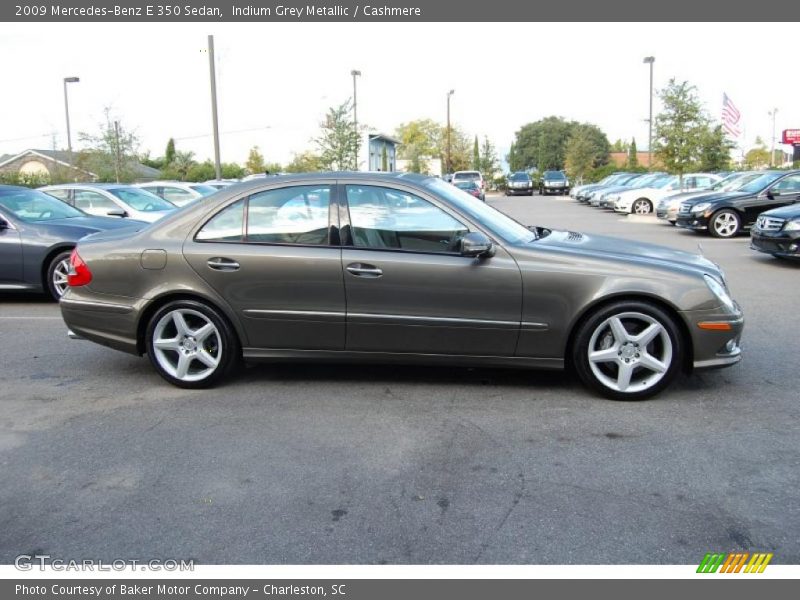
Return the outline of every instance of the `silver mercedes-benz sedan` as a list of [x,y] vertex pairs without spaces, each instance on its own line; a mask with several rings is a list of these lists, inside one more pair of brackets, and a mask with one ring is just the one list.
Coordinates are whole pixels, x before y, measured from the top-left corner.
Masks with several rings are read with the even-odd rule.
[[207,387],[220,381],[242,359],[412,363],[559,369],[569,366],[588,387],[612,399],[641,400],[662,390],[682,371],[732,365],[741,359],[742,311],[730,296],[722,270],[703,257],[662,247],[587,234],[524,226],[439,178],[393,173],[319,173],[259,179],[223,190],[204,202],[189,206],[136,233],[100,232],[81,241],[72,255],[68,291],[60,302],[64,320],[74,335],[129,353],[148,356],[156,370],[170,383],[187,388]]

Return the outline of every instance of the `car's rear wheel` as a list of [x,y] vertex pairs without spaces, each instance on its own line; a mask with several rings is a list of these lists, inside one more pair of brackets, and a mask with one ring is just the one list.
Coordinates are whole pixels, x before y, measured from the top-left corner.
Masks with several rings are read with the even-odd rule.
[[709,222],[709,232],[713,237],[722,238],[730,238],[737,235],[741,227],[741,220],[739,216],[734,210],[728,209],[723,209],[713,214]]
[[581,324],[575,336],[572,351],[572,361],[578,375],[585,385],[606,397],[617,400],[643,400],[656,394],[668,386],[678,373],[684,355],[683,342],[678,326],[670,315],[657,305],[642,301],[631,300],[617,302],[600,308]]
[[631,209],[631,213],[639,215],[647,215],[651,214],[653,209],[652,204],[647,198],[640,198],[633,202]]
[[148,323],[146,334],[146,346],[149,359],[161,376],[174,385],[185,388],[205,388],[213,386],[232,369],[239,360],[240,350],[238,339],[228,322],[216,309],[204,303],[190,300],[178,300],[169,303],[157,310]]
[[57,301],[63,296],[68,287],[68,275],[70,267],[70,259],[71,251],[66,251],[57,254],[52,258],[47,268],[46,277],[47,291],[52,298]]

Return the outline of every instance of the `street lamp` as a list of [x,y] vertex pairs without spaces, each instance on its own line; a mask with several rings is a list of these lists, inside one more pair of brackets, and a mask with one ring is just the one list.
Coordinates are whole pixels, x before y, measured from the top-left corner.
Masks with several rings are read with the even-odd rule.
[[776,138],[776,127],[775,129],[776,113],[778,112],[778,108],[773,108],[773,110],[769,111],[768,114],[772,119],[772,142],[771,147],[770,158],[769,163],[770,167],[774,166],[775,146]]
[[451,131],[450,120],[450,97],[454,94],[454,90],[451,89],[447,94],[447,136],[446,143],[447,147],[446,168],[446,173],[449,174],[451,169],[451,136],[450,129]]
[[652,143],[653,121],[653,64],[656,58],[652,56],[648,56],[643,59],[643,64],[649,64],[650,79],[649,96],[649,108],[648,131],[648,168],[652,170]]
[[220,151],[217,98],[214,46],[214,35],[208,35],[208,44],[209,66],[212,112],[212,120],[213,136],[215,159],[215,174],[216,180],[220,180],[222,177]]
[[63,80],[66,121],[67,139],[68,150],[70,158],[70,164],[71,164],[72,154],[71,137],[70,124],[69,111],[67,87],[67,83],[76,83],[80,81],[79,77],[74,76],[70,77],[65,77]]
[[358,133],[357,110],[357,77],[361,76],[361,71],[353,69],[350,73],[353,79],[353,114],[354,124],[355,146],[354,150],[355,158],[355,170],[359,171],[358,156],[359,144]]

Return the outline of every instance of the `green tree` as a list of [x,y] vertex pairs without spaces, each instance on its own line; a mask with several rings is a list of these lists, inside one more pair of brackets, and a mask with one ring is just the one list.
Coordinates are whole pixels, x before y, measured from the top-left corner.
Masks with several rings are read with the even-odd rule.
[[638,167],[638,152],[636,142],[633,137],[629,146],[628,153],[627,166],[630,168],[634,168]]
[[352,119],[352,103],[349,99],[341,105],[329,108],[324,121],[320,125],[320,135],[313,140],[318,148],[320,160],[324,170],[355,170],[355,155],[358,139]]
[[769,163],[770,153],[761,137],[757,137],[755,141],[755,146],[745,154],[744,161],[746,168],[751,169],[758,169],[766,167]]
[[176,154],[175,142],[173,138],[169,138],[165,151],[163,163],[164,167],[165,166],[169,165],[175,160]]
[[608,161],[610,145],[606,136],[596,125],[565,120],[560,117],[552,116],[522,126],[516,133],[509,162],[512,170],[529,170],[535,168],[541,171],[549,169],[562,169],[565,163],[567,143],[574,131],[579,128],[583,130],[581,135],[587,139],[594,149],[594,165],[601,165]]
[[485,180],[490,181],[494,181],[494,175],[499,167],[499,162],[495,148],[487,136],[484,136],[483,144],[481,145],[479,159],[479,168]]
[[479,143],[477,134],[474,138],[473,154],[472,167],[475,170],[480,170],[481,166],[480,155],[480,150]]
[[251,174],[260,174],[265,172],[265,163],[263,155],[259,152],[259,147],[256,145],[250,149],[245,165],[246,170]]
[[295,154],[292,161],[285,166],[285,171],[289,173],[298,173],[315,172],[324,170],[321,157],[310,152],[304,152],[300,154]]
[[245,169],[241,166],[235,163],[221,163],[221,173],[223,179],[238,179],[242,178],[246,174]]
[[[469,136],[458,127],[451,125],[450,138],[450,166],[451,172],[462,170],[470,170],[473,157],[473,146]],[[442,165],[446,165],[447,152],[446,149],[446,127],[442,127],[442,137],[443,141],[442,145],[441,154]]]
[[381,156],[381,170],[385,172],[389,171],[388,160],[388,152],[385,143],[382,147]]
[[95,173],[100,181],[107,182],[111,181],[130,182],[136,178],[138,162],[137,150],[138,146],[138,140],[135,134],[127,130],[119,119],[115,119],[111,113],[111,109],[107,107],[104,111],[104,121],[99,126],[99,132],[95,134],[83,132],[79,132],[79,140],[87,147],[78,154],[76,162],[78,167]]
[[736,146],[727,137],[721,125],[707,126],[701,134],[699,161],[698,169],[702,171],[709,171],[711,172],[729,170],[730,166],[730,152]]
[[443,129],[441,125],[430,119],[421,119],[402,124],[396,129],[395,136],[400,140],[401,144],[398,149],[398,158],[409,161],[408,171],[418,173],[428,173],[429,165],[428,160],[440,156]]
[[584,130],[576,129],[570,136],[566,146],[565,167],[568,174],[571,179],[583,180],[588,174],[594,166],[595,154],[595,150],[591,141],[585,134]]
[[624,152],[627,154],[629,151],[629,144],[621,139],[617,139],[611,146],[610,151],[613,152]]
[[654,143],[655,155],[669,172],[679,175],[682,186],[683,174],[694,168],[698,162],[704,132],[707,128],[707,119],[704,114],[697,93],[696,87],[685,81],[678,83],[673,77],[664,89],[660,90],[658,95],[664,107],[655,120]]

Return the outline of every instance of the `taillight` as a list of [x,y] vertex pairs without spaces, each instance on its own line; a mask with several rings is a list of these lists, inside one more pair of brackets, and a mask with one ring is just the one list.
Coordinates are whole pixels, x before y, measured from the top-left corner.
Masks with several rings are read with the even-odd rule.
[[75,287],[86,285],[90,283],[92,279],[92,274],[87,265],[79,255],[77,249],[73,249],[70,258],[70,268],[68,274],[68,286]]

